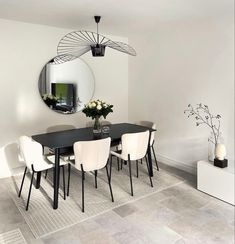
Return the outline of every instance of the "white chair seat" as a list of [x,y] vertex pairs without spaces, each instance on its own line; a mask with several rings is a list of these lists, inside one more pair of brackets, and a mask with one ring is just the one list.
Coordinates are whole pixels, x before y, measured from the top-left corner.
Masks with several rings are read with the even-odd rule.
[[75,159],[71,159],[70,161],[69,159],[69,163],[74,167],[75,167]]
[[68,159],[64,160],[66,161],[67,160],[68,161],[73,160],[71,161],[75,161],[75,157],[74,154],[70,156],[69,155]]
[[[26,136],[21,136],[19,139],[20,153],[24,160],[25,164],[25,168],[20,188],[18,195],[18,197],[20,197],[24,182],[25,176],[28,170],[31,171],[31,178],[28,196],[26,207],[26,211],[28,210],[31,192],[33,184],[34,178],[34,174],[37,173],[39,178],[40,176],[41,178],[41,172],[45,170],[47,174],[47,170],[53,168],[54,166],[53,162],[54,162],[55,157],[53,156],[48,157],[48,158],[43,155],[43,150],[42,145],[35,141],[30,137]],[[65,198],[65,186],[64,167],[63,170],[63,178],[64,196],[64,200]],[[66,161],[62,161],[63,165]]]
[[113,155],[121,159],[126,160],[123,155],[114,151],[110,151],[111,155]]
[[[53,168],[54,165],[49,163],[48,163],[46,159],[41,159],[41,158],[37,160],[33,166],[35,171],[37,172],[39,171],[43,171],[47,170],[51,168]],[[29,168],[30,170],[32,169],[30,168]]]
[[[73,152],[69,153],[66,153],[61,155],[60,153],[60,159],[64,160],[65,161],[74,160],[75,158],[74,153]],[[48,158],[48,157],[56,155],[54,153],[54,152],[47,148],[44,148],[44,156]],[[52,159],[52,160],[54,164],[54,159]]]
[[[53,164],[52,166],[54,166],[55,160],[55,156],[53,155],[49,155],[51,156],[46,156],[46,158],[49,162]],[[68,164],[68,161],[67,161],[60,157],[60,166],[63,166]]]

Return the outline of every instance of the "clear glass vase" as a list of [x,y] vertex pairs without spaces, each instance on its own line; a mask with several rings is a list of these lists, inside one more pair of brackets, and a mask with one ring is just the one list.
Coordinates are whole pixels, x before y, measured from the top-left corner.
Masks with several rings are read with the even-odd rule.
[[[211,132],[209,137],[208,140],[208,159],[210,162],[214,162],[215,154],[216,145],[215,142],[215,138],[213,132]],[[224,140],[221,133],[220,133],[217,140],[217,143],[224,143]]]
[[93,133],[96,134],[100,134],[101,132],[101,125],[100,118],[101,117],[97,116],[95,118],[93,129]]
[[214,162],[215,152],[215,143],[213,143],[214,139],[214,138],[212,131],[208,139],[208,159],[210,162]]

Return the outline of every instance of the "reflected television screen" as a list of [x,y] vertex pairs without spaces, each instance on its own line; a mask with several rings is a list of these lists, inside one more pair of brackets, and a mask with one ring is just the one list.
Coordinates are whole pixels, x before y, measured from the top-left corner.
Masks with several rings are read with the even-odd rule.
[[76,92],[75,85],[71,83],[51,83],[51,90],[53,95],[57,97],[57,102],[54,108],[55,110],[67,113],[75,112],[74,111],[76,108]]

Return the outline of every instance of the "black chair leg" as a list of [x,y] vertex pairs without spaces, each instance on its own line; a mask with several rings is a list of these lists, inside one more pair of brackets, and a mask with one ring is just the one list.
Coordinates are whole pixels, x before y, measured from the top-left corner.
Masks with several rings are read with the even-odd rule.
[[112,154],[109,159],[110,166],[110,170],[109,174],[110,180],[111,182],[112,170]]
[[114,202],[114,199],[111,185],[111,179],[108,173],[108,170],[107,165],[105,166],[108,180],[109,187],[111,196],[112,202]]
[[153,153],[156,165],[157,169],[158,172],[159,170],[159,168],[158,163],[156,158],[155,151],[153,146],[151,146]]
[[64,196],[64,200],[66,200],[66,192],[65,179],[65,175],[64,166],[62,166],[63,180],[63,186]]
[[83,167],[81,164],[82,176],[82,212],[84,212],[84,187],[85,173],[83,169]]
[[118,157],[117,159],[117,170],[119,171],[120,170],[119,159]]
[[69,196],[69,190],[70,184],[70,180],[71,166],[69,162],[68,167],[68,179],[67,192],[67,196]]
[[120,169],[122,170],[123,166],[123,160],[121,158],[121,165]]
[[34,170],[32,173],[30,185],[28,196],[26,208],[26,211],[28,211],[29,204],[31,193],[32,187],[34,176]]
[[25,178],[25,176],[27,172],[27,167],[25,167],[25,168],[22,180],[20,188],[18,195],[19,198],[21,195],[22,190]]
[[47,178],[48,170],[45,171],[45,177],[44,175],[45,179]]
[[145,156],[145,160],[147,161],[148,160],[147,157],[147,153]]
[[130,183],[131,187],[131,196],[133,196],[133,189],[132,180],[131,167],[130,155],[128,155],[128,159],[129,169]]
[[138,179],[139,173],[138,170],[139,172],[138,167],[138,160],[136,160],[136,176]]
[[97,188],[97,176],[98,172],[99,171],[95,170],[95,188]]
[[150,183],[151,187],[153,187],[152,178],[151,179],[149,168],[148,161],[146,159],[146,164],[149,178],[150,179]]

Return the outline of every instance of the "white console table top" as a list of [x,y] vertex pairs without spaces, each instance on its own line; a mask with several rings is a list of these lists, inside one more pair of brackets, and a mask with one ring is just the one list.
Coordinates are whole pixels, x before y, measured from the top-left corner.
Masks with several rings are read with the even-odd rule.
[[202,160],[197,162],[200,163],[198,162],[205,164],[206,164],[214,169],[222,170],[229,173],[234,174],[235,174],[235,172],[234,161],[228,161],[228,167],[222,168],[216,166],[215,167],[213,162],[211,162],[207,161],[209,160]]

